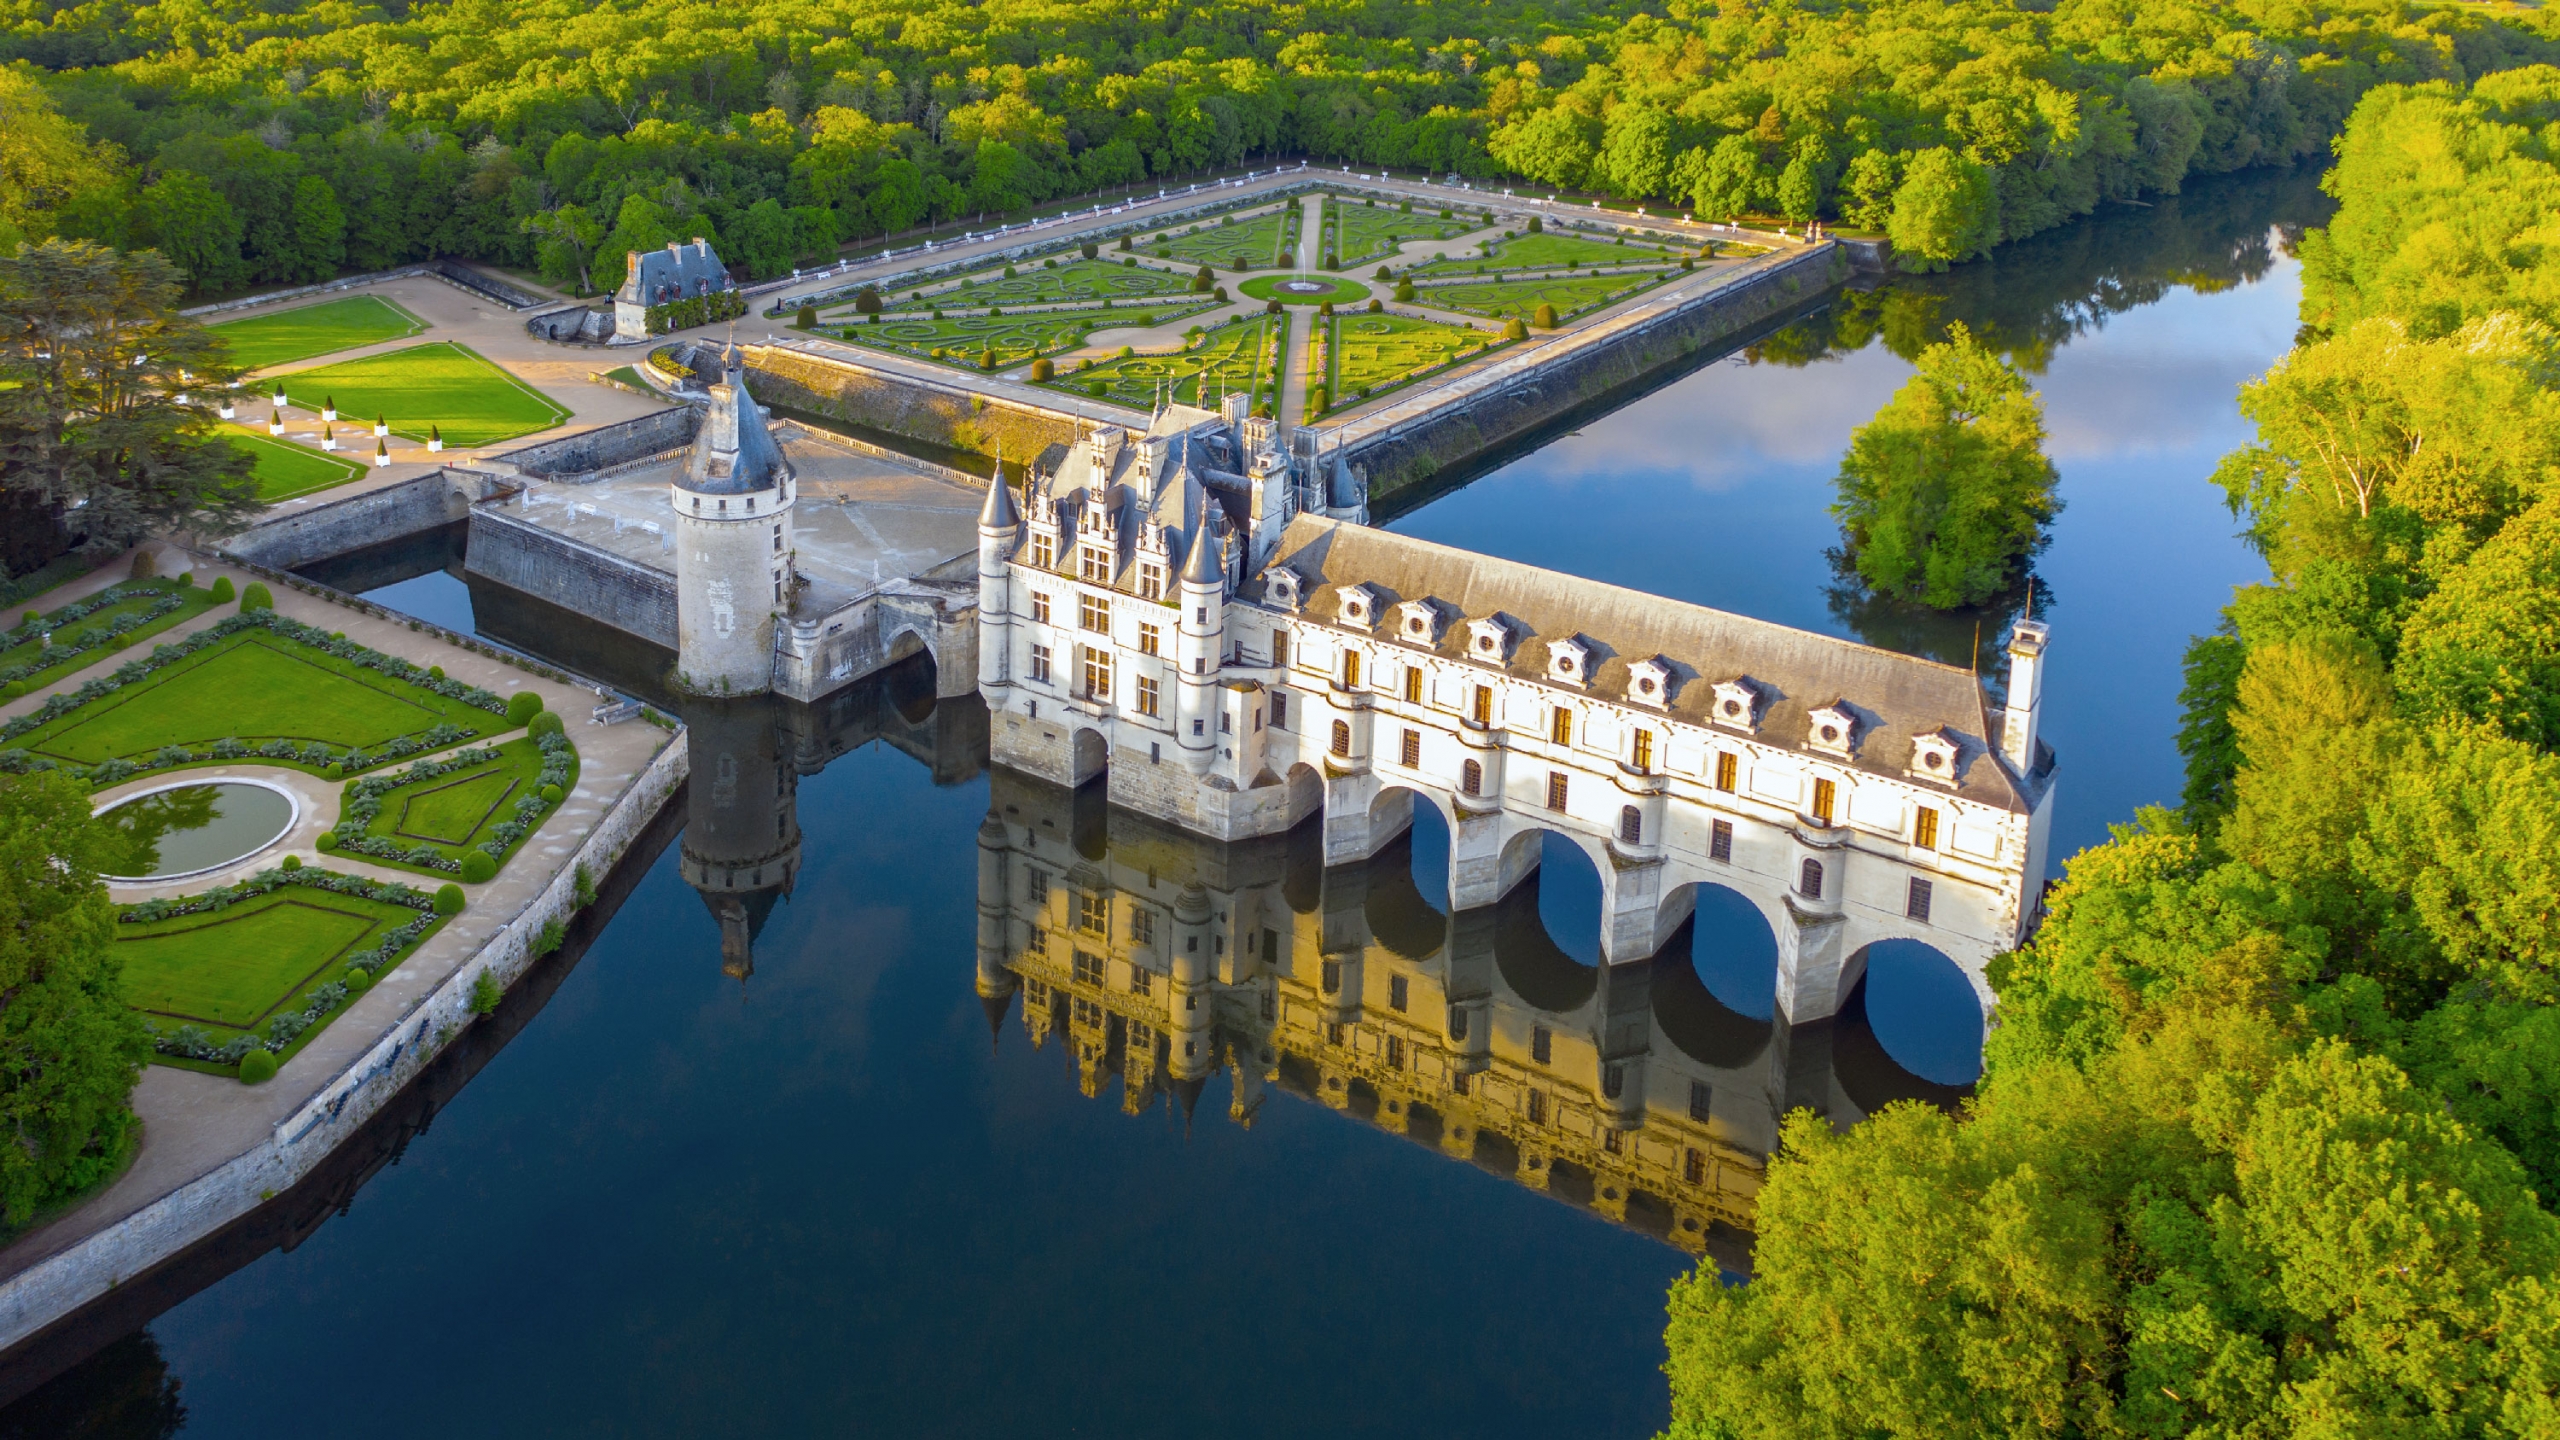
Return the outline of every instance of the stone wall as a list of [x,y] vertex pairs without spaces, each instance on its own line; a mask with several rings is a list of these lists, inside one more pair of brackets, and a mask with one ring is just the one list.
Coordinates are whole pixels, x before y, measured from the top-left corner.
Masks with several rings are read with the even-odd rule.
[[849,360],[817,357],[778,347],[747,347],[751,391],[760,402],[827,417],[961,451],[991,455],[1000,443],[1006,456],[1026,461],[1052,443],[1074,443],[1078,419],[1071,413],[973,393],[956,383],[933,382],[869,368]]
[[575,477],[642,460],[691,444],[700,422],[700,411],[694,405],[678,405],[637,419],[601,426],[575,435],[518,449],[493,457],[530,477],[549,479]]
[[1555,347],[1524,368],[1469,395],[1462,380],[1426,417],[1362,432],[1358,420],[1338,431],[1344,458],[1368,474],[1371,505],[1561,417],[1576,407],[1822,296],[1846,280],[1852,268],[1848,253],[1836,246],[1799,252],[1634,323],[1597,327],[1579,343]]
[[221,552],[274,569],[291,571],[332,556],[425,533],[466,518],[473,503],[492,494],[500,481],[488,473],[447,467],[411,479],[261,521],[223,540]]
[[678,645],[677,598],[674,573],[646,567],[510,516],[497,504],[472,509],[465,570],[673,651]]
[[549,885],[506,926],[383,1037],[252,1148],[119,1222],[0,1283],[0,1350],[7,1349],[220,1230],[314,1170],[475,1020],[470,994],[483,973],[510,987],[537,961],[536,941],[547,921],[566,921],[576,909],[575,875],[582,865],[595,877],[608,874],[686,779],[689,752],[680,731],[624,792]]

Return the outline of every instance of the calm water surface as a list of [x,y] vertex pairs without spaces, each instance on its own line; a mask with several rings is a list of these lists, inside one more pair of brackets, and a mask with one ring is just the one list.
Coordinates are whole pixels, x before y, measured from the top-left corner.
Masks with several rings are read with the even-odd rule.
[[[984,713],[900,675],[817,711],[741,706],[694,714],[697,776],[685,840],[657,857],[542,996],[518,996],[460,1086],[338,1216],[218,1278],[1,1417],[0,1435],[640,1435],[931,1434],[1648,1436],[1664,1421],[1660,1297],[1698,1248],[1740,1265],[1738,1162],[1788,1104],[1816,1104],[1844,1123],[1896,1094],[1951,1100],[1979,1033],[1926,957],[1873,967],[1861,1011],[1809,1028],[1769,1021],[1764,935],[1702,899],[1693,947],[1623,981],[1588,968],[1597,878],[1557,863],[1488,926],[1453,925],[1434,907],[1441,839],[1428,824],[1365,870],[1326,873],[1290,842],[1214,848],[983,769]],[[1409,532],[1786,622],[1963,660],[1978,620],[1992,650],[2011,606],[1953,619],[1900,615],[1837,592],[1828,478],[1851,429],[1888,397],[1937,328],[1961,318],[2020,353],[2044,394],[2068,508],[2037,568],[2054,637],[2048,731],[2063,761],[2055,853],[2068,856],[2141,803],[2174,799],[2177,655],[2237,584],[2258,574],[2204,477],[2243,433],[2231,392],[2290,341],[2295,272],[2271,232],[2323,214],[2305,176],[2233,182],[2010,251],[1998,263],[1845,301],[1396,518]],[[1592,997],[1649,1010],[1664,1037],[1636,1145],[1701,1155],[1703,1180],[1620,1196],[1596,1142],[1524,1145],[1452,1100],[1429,1106],[1308,1063],[1313,966],[1340,932],[1363,944],[1373,997],[1394,973],[1426,987],[1477,976],[1483,1024],[1509,1042]],[[1187,1079],[1132,1019],[1101,1025],[980,957],[980,906],[1019,911],[1033,870],[1274,936],[1283,1005],[1217,1019],[1213,1051],[1266,1062]],[[427,561],[372,593],[428,618],[560,654],[555,636]],[[1562,1086],[1540,1102],[1585,1117],[1610,1101]],[[1459,1046],[1412,1063],[1465,1068]]]

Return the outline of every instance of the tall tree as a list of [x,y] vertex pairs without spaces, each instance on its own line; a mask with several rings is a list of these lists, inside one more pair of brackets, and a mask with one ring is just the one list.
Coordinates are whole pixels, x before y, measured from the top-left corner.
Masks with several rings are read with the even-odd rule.
[[176,310],[182,286],[178,270],[156,251],[122,254],[85,241],[49,241],[0,260],[0,488],[73,513],[90,549],[112,551],[155,529],[198,524],[229,528],[259,509],[249,454],[219,438],[210,401],[241,375],[219,340]]
[[113,941],[116,910],[94,868],[106,839],[90,815],[86,788],[57,771],[0,778],[0,1136],[0,1218],[18,1226],[45,1204],[105,1178],[122,1159],[136,1125],[127,1101],[149,1051],[140,1017],[123,1002]]

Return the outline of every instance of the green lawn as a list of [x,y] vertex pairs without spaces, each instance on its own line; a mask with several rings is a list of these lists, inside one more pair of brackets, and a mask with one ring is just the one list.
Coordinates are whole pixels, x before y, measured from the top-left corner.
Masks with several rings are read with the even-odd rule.
[[1089,330],[1140,327],[1171,322],[1216,304],[1206,297],[1176,297],[1160,305],[1105,309],[1094,307],[995,317],[963,316],[937,320],[910,315],[884,316],[880,323],[848,326],[841,332],[848,340],[902,350],[974,368],[981,353],[992,348],[999,369],[1080,345]]
[[[106,592],[123,598],[66,623],[50,619],[62,615],[61,608],[31,627],[26,624],[0,635],[0,683],[23,682],[29,691],[122,652],[138,642],[208,610],[214,604],[206,590],[165,581],[127,581]],[[179,603],[160,614],[148,615],[170,597]],[[39,642],[49,630],[50,645]]]
[[1194,265],[1208,264],[1220,270],[1259,269],[1272,267],[1284,240],[1293,244],[1303,230],[1299,211],[1282,210],[1249,220],[1227,219],[1161,232],[1138,242],[1148,253]]
[[1175,401],[1201,404],[1204,386],[1213,401],[1220,390],[1252,393],[1275,382],[1278,365],[1277,350],[1284,322],[1274,317],[1256,317],[1246,322],[1209,329],[1177,355],[1137,356],[1104,360],[1050,382],[1052,388],[1109,399],[1144,410],[1151,404],[1159,382],[1170,379]]
[[[314,886],[290,885],[237,902],[219,911],[152,921],[119,923],[116,950],[125,1002],[148,1015],[164,1033],[187,1025],[203,1030],[215,1044],[263,1027],[280,1013],[308,1009],[315,988],[346,979],[350,956],[370,952],[420,915],[417,910],[362,896],[347,895]],[[288,1058],[346,1008],[341,1004],[295,1039],[278,1058]],[[233,1067],[157,1054],[155,1062],[227,1075]]]
[[1485,348],[1497,338],[1483,331],[1447,323],[1388,315],[1359,315],[1337,317],[1328,351],[1330,390],[1336,407],[1395,388],[1458,357]]
[[1145,265],[1123,265],[1115,261],[1077,259],[1053,269],[1028,268],[1008,279],[999,269],[964,279],[959,285],[888,305],[888,313],[996,306],[1127,299],[1186,293],[1190,287],[1190,278]]
[[[496,758],[483,765],[390,788],[377,796],[378,810],[364,828],[367,835],[405,847],[426,846],[458,862],[467,850],[490,838],[494,826],[514,817],[519,800],[538,795],[544,758],[537,741],[527,735],[495,747]],[[365,852],[363,860],[444,876],[448,873]],[[561,789],[564,796],[575,787],[578,768],[573,751]],[[377,785],[400,777],[395,773],[365,783]]]
[[[1276,299],[1285,305],[1315,306],[1330,303],[1340,307],[1368,299],[1371,291],[1366,284],[1334,275],[1312,273],[1304,275],[1268,275],[1255,277],[1241,283],[1241,293],[1248,298],[1268,301]],[[1284,285],[1302,282],[1330,287],[1321,294],[1293,294],[1280,289]]]
[[252,370],[423,333],[429,325],[395,303],[377,296],[355,295],[260,316],[224,322],[206,328],[229,343],[234,361]]
[[1653,264],[1680,258],[1678,251],[1659,245],[1629,241],[1621,243],[1578,234],[1543,232],[1488,242],[1484,260],[1434,260],[1413,268],[1411,273],[1418,276],[1457,273],[1491,273],[1578,265],[1583,266]]
[[1648,289],[1681,272],[1675,269],[1659,274],[1564,275],[1419,286],[1416,290],[1416,303],[1443,309],[1501,318],[1531,319],[1541,304],[1553,305],[1560,319]]
[[1483,227],[1486,222],[1479,216],[1460,211],[1454,219],[1441,220],[1436,212],[1410,213],[1388,206],[1376,206],[1329,196],[1326,202],[1326,245],[1339,261],[1337,268],[1349,269],[1376,258],[1395,254],[1407,240],[1447,240]]
[[569,411],[459,343],[437,342],[294,374],[290,377],[291,393],[304,405],[334,398],[344,423],[360,426],[378,414],[386,416],[394,433],[423,441],[433,424],[448,443],[465,446],[486,444],[547,429],[569,419]]
[[370,749],[445,722],[476,732],[496,721],[488,712],[355,665],[268,631],[252,628],[27,732],[14,743],[32,752],[83,765],[114,757],[140,757],[167,745],[200,746],[229,737],[254,745],[277,739]]
[[269,437],[228,431],[224,438],[252,455],[259,484],[258,498],[269,503],[329,488],[360,477],[366,467],[362,463]]

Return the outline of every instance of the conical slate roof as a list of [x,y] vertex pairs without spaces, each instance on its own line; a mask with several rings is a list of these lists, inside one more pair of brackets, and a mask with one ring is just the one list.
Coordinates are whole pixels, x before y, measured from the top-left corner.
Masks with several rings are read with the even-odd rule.
[[1181,578],[1185,583],[1207,585],[1220,584],[1223,572],[1217,551],[1217,543],[1208,516],[1204,513],[1195,531],[1190,553]]
[[709,412],[704,416],[680,485],[685,490],[704,495],[741,495],[774,488],[790,470],[769,431],[766,417],[745,387],[743,354],[733,343],[722,356],[722,373],[711,389]]
[[1020,523],[1020,516],[1009,485],[999,475],[990,486],[978,522],[981,529],[1012,529]]

